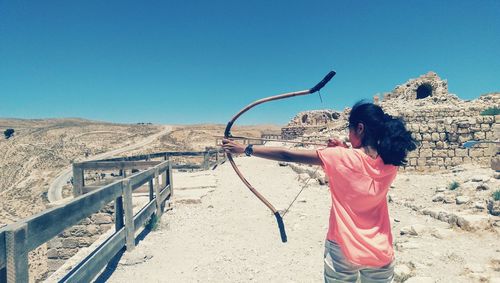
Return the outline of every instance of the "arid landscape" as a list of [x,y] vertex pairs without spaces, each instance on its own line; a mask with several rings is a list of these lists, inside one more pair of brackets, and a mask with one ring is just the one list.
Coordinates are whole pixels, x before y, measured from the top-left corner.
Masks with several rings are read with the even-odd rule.
[[[113,273],[102,277],[109,282],[139,281],[166,282],[322,282],[324,241],[328,225],[328,218],[331,202],[327,184],[320,185],[321,176],[309,177],[318,168],[301,166],[282,166],[277,162],[255,158],[242,157],[235,159],[238,165],[252,184],[279,210],[285,210],[307,181],[305,188],[284,219],[288,235],[288,243],[281,243],[275,219],[269,211],[241,182],[227,163],[212,171],[178,176],[177,198],[184,198],[185,192],[205,191],[201,194],[190,194],[191,202],[175,201],[173,208],[163,216],[160,227],[139,244],[132,254],[124,254]],[[396,257],[395,282],[455,282],[459,283],[478,282],[500,282],[500,217],[490,215],[486,207],[493,189],[483,191],[476,188],[485,185],[499,189],[500,181],[498,175],[488,168],[458,166],[455,171],[424,174],[400,173],[390,191],[389,208],[394,238]],[[450,202],[431,200],[442,189]],[[459,195],[475,195],[466,203],[456,204]],[[455,179],[461,186],[454,191],[446,187]],[[181,180],[199,184],[198,187],[180,183]],[[426,211],[438,211],[434,216]],[[475,208],[476,203],[480,203],[481,208]]]
[[135,143],[148,136],[160,131],[161,127],[149,125],[122,125],[77,119],[24,120],[17,119],[0,119],[0,130],[11,128],[16,131],[10,139],[0,138],[0,225],[8,224],[46,209],[47,199],[46,195],[49,184],[59,171],[73,162]]
[[[0,226],[14,222],[19,219],[32,215],[45,209],[47,204],[46,192],[49,184],[61,169],[77,161],[82,161],[91,157],[136,143],[162,130],[162,126],[155,125],[133,124],[128,125],[107,123],[78,119],[23,120],[19,119],[0,119],[0,129],[3,133],[7,128],[13,128],[16,132],[10,139],[0,138],[0,152],[2,156],[0,163]],[[197,151],[204,150],[208,146],[215,146],[215,140],[214,136],[223,133],[224,125],[190,125],[188,126],[174,126],[171,131],[143,147],[118,155],[124,156],[162,151]],[[262,132],[279,131],[279,127],[270,125],[241,127],[236,133],[243,135],[259,137]]]
[[[0,140],[0,153],[2,157],[0,161],[0,227],[12,223],[40,212],[50,207],[47,196],[47,192],[52,181],[73,162],[88,160],[101,156],[107,156],[106,153],[121,152],[116,156],[124,156],[138,154],[145,154],[160,151],[189,151],[204,150],[206,146],[215,146],[215,140],[214,135],[220,135],[224,130],[224,125],[206,125],[172,126],[167,133],[136,149],[125,151],[119,150],[131,148],[152,136],[164,130],[163,126],[142,123],[134,124],[117,124],[79,119],[41,119],[33,120],[11,119],[0,119],[0,129],[2,133],[7,129],[14,129],[14,135],[7,139],[3,136]],[[47,255],[46,245],[42,246],[30,254],[31,262],[31,275],[37,275],[32,278],[43,278],[48,266],[45,259]],[[236,133],[254,136],[260,136],[262,132],[280,130],[273,125],[258,127],[242,127],[243,131]],[[70,197],[72,184],[68,182],[63,189],[63,197]],[[192,136],[192,143],[188,143],[184,140],[186,136]]]
[[[125,282],[141,283],[228,282],[331,282],[324,275],[326,236],[330,224],[334,238],[355,250],[365,240],[354,233],[349,242],[339,226],[351,221],[375,243],[356,255],[360,262],[381,263],[367,254],[377,255],[378,260],[389,261],[389,217],[395,254],[394,283],[500,283],[500,1],[399,1],[105,1],[0,1],[0,283]],[[376,161],[399,166],[392,184],[385,183],[397,168],[368,170],[391,174],[382,180],[353,166],[320,157],[316,159],[316,149],[344,145],[347,157],[361,150]],[[364,218],[371,207],[385,208],[385,200],[390,213],[374,213],[386,217],[372,226]],[[335,212],[340,197],[363,206],[346,212],[351,218]],[[285,149],[253,151],[247,145],[311,151],[288,155]],[[332,163],[328,177],[320,166],[308,166],[291,160],[315,164]],[[354,198],[340,177],[352,180]],[[328,222],[331,211],[345,223]],[[289,241],[283,240],[283,220]],[[375,197],[377,204],[366,202]]]
[[[498,140],[500,115],[492,112],[500,106],[500,93],[482,95],[476,100],[464,101],[448,93],[446,84],[433,71],[398,87],[379,101],[378,96],[373,99],[392,114],[404,118],[419,147],[408,156],[409,163],[401,169],[388,195],[396,255],[395,282],[500,282],[500,175],[498,171],[498,146],[488,142],[469,149],[463,147],[465,141],[476,139],[486,142]],[[227,162],[214,170],[196,171],[174,170],[174,196],[157,229],[142,240],[133,252],[124,254],[113,268],[103,273],[96,281],[122,282],[148,279],[152,282],[322,282],[322,256],[330,203],[327,178],[320,168],[237,156],[236,161],[255,186],[281,210],[285,209],[300,189],[305,188],[285,219],[290,239],[288,244],[280,244],[274,221],[269,213],[242,184]],[[129,156],[168,151],[201,151],[217,148],[216,139],[222,135],[225,125],[188,125],[116,124],[78,119],[59,119],[37,120],[1,119],[0,130],[15,129],[14,136],[0,140],[0,225],[9,224],[71,199],[71,180],[64,184],[63,200],[50,204],[47,195],[50,184],[74,162],[106,157]],[[113,207],[108,207],[30,253],[30,275],[33,282],[48,278],[51,283],[78,261],[92,243],[113,226]],[[329,137],[345,138],[345,127],[349,109],[342,112],[326,110],[300,112],[286,126],[264,125],[235,127],[232,135],[259,138],[264,135],[280,136],[299,143],[269,142],[265,145],[315,149],[300,142],[324,143]],[[415,100],[411,94],[418,91],[423,84],[432,90],[427,97]],[[144,195],[135,195],[134,206],[144,202]],[[100,173],[89,171],[84,177],[90,180]],[[68,239],[68,235],[81,238]]]

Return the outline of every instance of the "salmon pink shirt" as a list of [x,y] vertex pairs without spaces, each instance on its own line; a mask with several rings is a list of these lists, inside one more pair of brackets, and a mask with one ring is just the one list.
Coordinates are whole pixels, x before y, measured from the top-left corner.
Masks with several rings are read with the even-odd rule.
[[379,267],[389,264],[393,259],[394,254],[393,247],[393,241],[386,197],[390,186],[397,174],[397,166],[384,164],[380,156],[375,159],[369,156],[360,149],[354,149],[339,147],[330,147],[316,151],[322,162],[323,169],[328,177],[332,201],[327,239],[338,243],[347,259],[355,264],[373,267]]

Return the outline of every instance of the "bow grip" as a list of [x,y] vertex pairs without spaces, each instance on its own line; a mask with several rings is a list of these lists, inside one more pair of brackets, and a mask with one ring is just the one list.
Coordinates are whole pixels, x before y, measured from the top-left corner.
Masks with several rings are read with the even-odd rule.
[[275,212],[274,214],[276,218],[280,232],[281,239],[283,243],[286,243],[287,241],[287,237],[285,229],[283,220],[279,212]]
[[314,93],[318,91],[322,88],[335,76],[336,72],[334,71],[330,71],[319,83],[309,90],[311,92],[309,93]]

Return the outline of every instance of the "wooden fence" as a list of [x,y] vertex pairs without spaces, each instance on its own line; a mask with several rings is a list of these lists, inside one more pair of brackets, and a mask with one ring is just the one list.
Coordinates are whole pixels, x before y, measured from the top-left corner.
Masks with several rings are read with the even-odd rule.
[[[1,228],[0,233],[0,282],[28,282],[29,277],[28,258],[28,253],[84,219],[97,212],[111,202],[115,204],[115,232],[65,275],[59,282],[88,282],[97,276],[112,258],[125,247],[127,251],[132,251],[135,246],[134,233],[138,230],[155,215],[159,218],[163,212],[165,203],[173,194],[173,179],[172,168],[207,169],[226,160],[222,151],[204,151],[202,152],[160,152],[152,154],[115,158],[73,164],[75,190],[75,198],[67,203],[52,208],[28,218]],[[107,185],[95,188],[87,193],[83,194],[85,188],[83,175],[85,170],[111,170],[114,169],[124,170],[131,169],[147,169],[128,177],[124,174],[122,179]],[[149,184],[149,201],[140,211],[133,215],[132,201],[132,192],[147,183]],[[203,163],[188,166],[175,164],[168,158],[172,156],[203,156]],[[153,161],[155,157],[163,160]]]
[[281,133],[280,134],[270,133],[263,133],[262,135],[261,133],[261,138],[266,139],[282,140],[283,139]]
[[[239,139],[238,142],[245,145],[251,144],[254,145],[261,145],[265,144],[265,142],[258,138],[252,139],[251,137],[247,139]],[[220,147],[222,144],[223,137],[216,137],[215,140],[215,145],[216,147]]]
[[171,152],[159,152],[150,154],[138,155],[127,157],[122,157],[106,159],[98,160],[99,161],[132,161],[151,160],[157,158],[162,158],[167,161],[170,157],[190,157],[203,156],[204,162],[200,164],[178,164],[172,163],[172,169],[207,169],[213,165],[220,162],[225,159],[225,155],[223,151],[219,150],[207,150],[205,151],[193,151]]
[[[29,275],[28,264],[28,253],[92,214],[97,212],[113,200],[115,204],[115,232],[81,262],[68,272],[61,282],[88,282],[98,274],[115,255],[125,247],[127,251],[133,250],[135,246],[134,233],[150,220],[154,213],[158,218],[162,214],[165,201],[171,196],[173,191],[172,168],[170,161],[164,161],[147,170],[107,185],[89,193],[77,197],[71,201],[0,229],[0,282],[28,282]],[[132,203],[132,191],[149,182],[150,195],[149,202],[137,213],[133,216]],[[164,182],[160,182],[160,174],[166,175]]]
[[[225,157],[224,152],[219,150],[209,150],[205,151],[185,152],[160,152],[151,154],[98,160],[73,164],[73,195],[78,196],[93,190],[99,187],[85,185],[84,176],[85,170],[111,170],[115,169],[120,170],[122,175],[126,175],[126,170],[133,169],[142,169],[157,165],[162,161],[153,161],[152,159],[172,160],[170,157],[203,157],[203,161],[200,163],[182,164],[170,163],[173,169],[207,170],[211,167],[224,161]],[[160,176],[163,179],[167,176]]]

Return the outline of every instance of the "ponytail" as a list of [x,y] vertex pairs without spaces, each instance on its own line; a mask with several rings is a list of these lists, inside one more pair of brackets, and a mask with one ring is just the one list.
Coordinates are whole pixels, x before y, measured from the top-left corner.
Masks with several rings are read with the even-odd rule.
[[398,166],[407,164],[406,157],[409,151],[412,151],[416,149],[416,143],[409,131],[406,130],[405,125],[402,119],[391,117],[384,121],[385,133],[380,139],[377,148],[376,146],[377,151],[383,160],[385,164],[390,164]]
[[370,146],[376,149],[378,153],[381,157],[385,164],[390,164],[398,166],[407,164],[407,153],[416,149],[416,142],[412,137],[410,132],[406,130],[405,125],[403,120],[399,118],[395,118],[385,113],[380,106],[364,101],[359,101],[352,108],[349,118],[349,127],[354,128],[359,122],[364,125],[365,130],[361,140],[362,146]]

